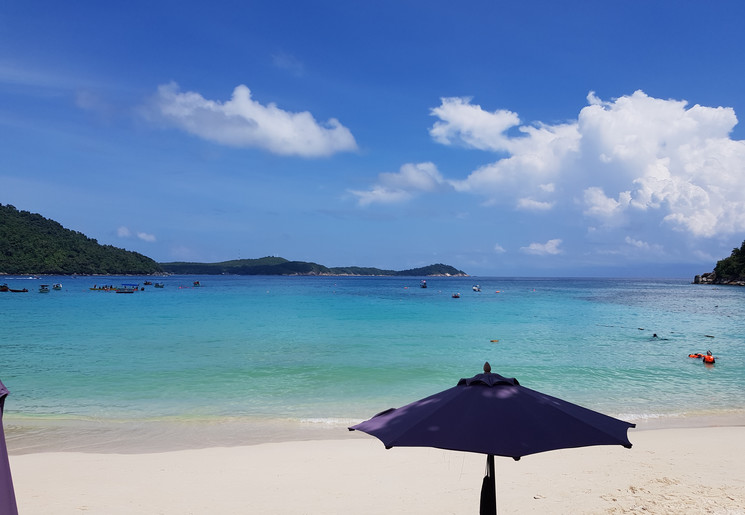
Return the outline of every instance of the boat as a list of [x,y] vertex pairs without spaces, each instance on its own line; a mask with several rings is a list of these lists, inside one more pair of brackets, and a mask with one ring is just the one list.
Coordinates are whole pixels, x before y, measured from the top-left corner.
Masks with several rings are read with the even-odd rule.
[[155,283],[154,286],[156,288],[164,288],[165,284],[161,282],[159,283]]
[[28,292],[28,289],[25,288],[21,289],[15,289],[9,288],[8,292]]
[[52,287],[53,290],[62,290],[62,284],[60,283],[55,283]]
[[150,281],[146,281],[142,284],[147,285],[151,285],[154,284]]
[[39,291],[41,293],[46,293],[50,292],[50,290],[49,285],[42,284],[41,286],[40,284]]
[[9,291],[9,287],[8,287],[7,283],[2,283],[4,284],[0,284],[0,292],[7,292]]
[[113,290],[117,293],[133,293],[139,290],[139,284],[122,284],[122,286],[114,289],[116,290]]
[[454,293],[453,295],[452,293],[452,298],[460,298],[460,293]]
[[474,292],[480,292],[481,290],[480,286],[478,285],[474,285],[472,288]]
[[427,288],[427,284],[426,280],[422,280],[420,283],[420,287],[423,288]]
[[200,287],[201,285],[200,281],[194,281],[193,284],[194,287]]

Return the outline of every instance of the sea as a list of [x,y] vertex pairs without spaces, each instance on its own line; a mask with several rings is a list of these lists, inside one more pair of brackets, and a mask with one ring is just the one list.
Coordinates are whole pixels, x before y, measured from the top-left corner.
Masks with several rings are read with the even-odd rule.
[[[10,391],[5,404],[4,427],[11,454],[47,451],[140,452],[291,440],[347,437],[349,425],[456,385],[460,378],[477,375],[488,360],[494,373],[516,378],[522,385],[643,426],[744,423],[745,416],[745,288],[691,284],[691,279],[428,277],[422,289],[419,277],[197,276],[140,277],[5,277],[1,279],[14,289],[27,288],[27,293],[0,292],[0,379]],[[139,284],[137,292],[122,294],[90,288]],[[712,350],[717,364],[707,365],[688,355]],[[62,289],[40,294],[39,284],[62,283]],[[163,282],[163,289],[145,282]]]

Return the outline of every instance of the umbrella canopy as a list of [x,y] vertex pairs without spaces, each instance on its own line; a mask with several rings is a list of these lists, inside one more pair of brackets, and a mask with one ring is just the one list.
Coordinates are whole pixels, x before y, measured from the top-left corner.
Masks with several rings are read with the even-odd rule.
[[9,392],[0,380],[0,515],[18,515],[17,507],[11,475],[9,462],[2,421],[3,412],[5,399]]
[[522,456],[556,449],[617,444],[631,448],[626,432],[635,425],[522,386],[513,378],[506,378],[496,373],[483,373],[468,379],[461,379],[456,386],[399,408],[390,409],[348,429],[362,431],[380,439],[387,448],[398,446],[420,446],[497,455],[518,459]]
[[[456,386],[399,408],[390,409],[348,429],[362,431],[380,439],[387,448],[398,446],[420,446],[488,454],[487,465],[489,484],[485,481],[484,489],[493,488],[493,455],[511,457],[516,460],[523,456],[551,450],[598,445],[621,445],[629,449],[632,445],[627,436],[627,430],[635,425],[522,386],[513,378],[507,378],[491,372],[491,368],[487,362],[484,366],[485,373],[466,379],[461,379]],[[482,509],[485,497],[493,499],[495,494],[482,491]]]

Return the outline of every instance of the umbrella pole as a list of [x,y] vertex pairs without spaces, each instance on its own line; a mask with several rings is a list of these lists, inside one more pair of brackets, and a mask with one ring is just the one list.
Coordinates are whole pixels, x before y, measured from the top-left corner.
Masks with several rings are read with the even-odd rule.
[[487,466],[486,475],[483,479],[481,492],[480,509],[480,515],[497,515],[496,498],[496,487],[495,468],[494,455],[490,454],[487,457]]

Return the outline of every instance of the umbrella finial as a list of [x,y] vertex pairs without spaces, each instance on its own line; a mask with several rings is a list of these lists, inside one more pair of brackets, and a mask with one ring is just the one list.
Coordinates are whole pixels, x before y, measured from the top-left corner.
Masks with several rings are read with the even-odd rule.
[[484,372],[487,373],[491,373],[491,367],[489,363],[490,362],[485,362],[483,368]]

